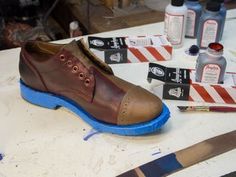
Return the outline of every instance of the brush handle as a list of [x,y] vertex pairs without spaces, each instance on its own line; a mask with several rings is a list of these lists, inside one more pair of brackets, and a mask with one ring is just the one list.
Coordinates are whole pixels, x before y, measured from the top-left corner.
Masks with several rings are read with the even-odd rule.
[[210,106],[209,109],[210,111],[219,112],[236,112],[236,107],[232,107],[220,106]]

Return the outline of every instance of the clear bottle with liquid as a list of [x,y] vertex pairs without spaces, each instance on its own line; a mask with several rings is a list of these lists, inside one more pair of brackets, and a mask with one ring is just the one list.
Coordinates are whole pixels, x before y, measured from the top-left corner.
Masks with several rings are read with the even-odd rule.
[[196,81],[198,82],[216,84],[222,84],[224,80],[224,76],[226,67],[226,60],[223,56],[223,45],[222,45],[219,43],[210,43],[205,53],[201,53],[197,59],[196,66]]
[[165,34],[166,34],[168,39],[174,48],[179,48],[183,46],[183,42],[185,34],[186,21],[187,15],[187,8],[184,3],[184,0],[171,0],[171,3],[166,7],[165,12],[164,35]]
[[199,21],[201,16],[202,11],[202,7],[198,0],[186,0],[185,3],[187,7],[187,14],[186,29],[185,36],[191,38],[196,38],[199,25]]

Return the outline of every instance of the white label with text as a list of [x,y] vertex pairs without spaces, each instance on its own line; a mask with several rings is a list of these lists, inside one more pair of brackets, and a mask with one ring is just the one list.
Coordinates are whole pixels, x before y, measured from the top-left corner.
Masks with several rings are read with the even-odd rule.
[[201,47],[206,47],[204,48],[208,47],[209,43],[216,42],[217,31],[218,27],[218,23],[214,20],[206,20],[204,23],[203,28],[201,42]]
[[196,12],[192,10],[189,9],[187,13],[186,29],[186,36],[190,37],[194,37],[195,28]]
[[218,83],[221,70],[221,68],[216,64],[208,64],[204,66],[202,76],[201,82],[205,83],[209,83],[216,84]]
[[167,35],[168,40],[169,40],[172,45],[177,45],[182,43],[183,28],[184,24],[184,15],[174,15],[166,13],[165,16],[165,32]]

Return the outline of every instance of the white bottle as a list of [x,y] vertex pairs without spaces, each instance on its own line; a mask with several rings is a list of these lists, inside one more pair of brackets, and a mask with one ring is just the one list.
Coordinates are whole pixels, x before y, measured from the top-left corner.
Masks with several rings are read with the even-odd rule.
[[184,3],[184,0],[171,0],[171,4],[168,5],[165,10],[165,21],[164,32],[170,42],[174,48],[179,48],[183,46],[183,42],[185,34],[186,21],[187,15],[187,8]]

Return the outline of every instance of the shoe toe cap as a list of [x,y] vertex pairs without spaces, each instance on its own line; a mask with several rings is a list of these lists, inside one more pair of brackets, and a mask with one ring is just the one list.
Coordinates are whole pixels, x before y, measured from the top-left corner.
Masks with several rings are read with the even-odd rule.
[[156,96],[144,89],[138,86],[136,86],[129,90],[124,97],[121,103],[118,116],[117,123],[119,125],[129,125],[139,123],[143,123],[151,120],[157,117],[162,111],[162,101]]

